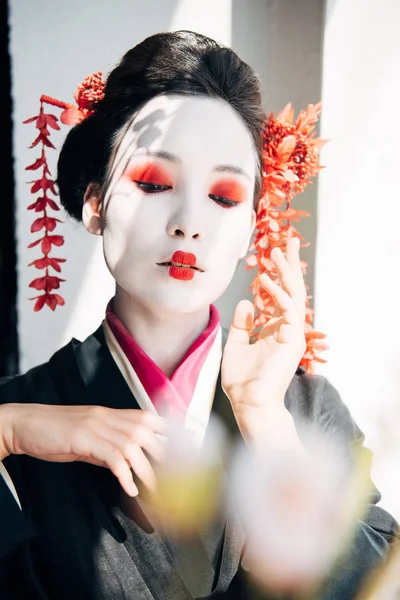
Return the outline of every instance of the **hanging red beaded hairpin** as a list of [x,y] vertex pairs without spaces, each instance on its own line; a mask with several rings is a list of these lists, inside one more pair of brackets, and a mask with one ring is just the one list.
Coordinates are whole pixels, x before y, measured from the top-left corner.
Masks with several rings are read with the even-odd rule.
[[[258,271],[250,288],[253,292],[256,315],[253,339],[257,339],[260,330],[273,314],[274,308],[272,300],[259,284],[259,276],[265,271],[273,278],[278,277],[269,255],[273,247],[278,246],[285,249],[289,237],[296,237],[305,242],[293,224],[301,217],[309,216],[307,212],[292,208],[291,203],[295,195],[301,193],[322,168],[319,163],[319,152],[325,141],[315,137],[315,126],[321,110],[321,103],[307,107],[293,123],[294,113],[290,103],[275,117],[272,112],[266,120],[263,137],[263,151],[262,196],[258,206],[255,240],[251,248],[257,252],[247,257],[248,269],[257,267]],[[66,125],[74,125],[82,121],[93,112],[95,104],[103,98],[105,85],[100,71],[89,76],[78,86],[74,96],[77,105],[69,104],[44,95],[40,99],[40,114],[23,122],[35,122],[39,134],[30,147],[42,144],[41,156],[26,170],[43,169],[41,178],[31,182],[31,193],[43,192],[27,209],[43,213],[31,226],[32,234],[44,229],[44,235],[30,244],[29,249],[40,244],[43,256],[29,264],[39,269],[45,269],[45,275],[30,282],[30,287],[44,293],[35,297],[34,311],[40,311],[46,303],[52,310],[65,303],[63,297],[54,292],[64,280],[48,272],[50,268],[60,274],[64,258],[49,257],[52,246],[63,246],[65,237],[52,234],[60,220],[47,214],[48,207],[58,212],[59,206],[48,194],[56,195],[55,182],[51,177],[45,153],[46,148],[55,148],[50,139],[50,129],[60,129],[57,117],[44,113],[44,103],[63,109],[59,119]],[[325,362],[318,353],[327,349],[325,334],[315,331],[312,325],[313,311],[309,305],[310,295],[307,299],[305,330],[307,348],[300,364],[309,372],[314,372],[314,362]],[[308,264],[302,261],[304,275]],[[303,242],[302,247],[309,245]]]
[[64,244],[64,236],[53,233],[60,220],[48,214],[49,209],[59,212],[60,208],[57,202],[48,194],[57,195],[56,187],[47,163],[46,148],[56,148],[50,140],[50,129],[59,130],[58,119],[55,115],[44,113],[44,103],[63,109],[60,118],[61,122],[68,125],[75,125],[91,114],[95,103],[101,100],[104,95],[104,88],[105,84],[102,80],[102,72],[100,71],[89,76],[78,86],[74,96],[77,105],[66,103],[44,95],[40,99],[40,110],[37,116],[28,119],[23,123],[30,123],[35,122],[35,127],[39,130],[39,134],[31,145],[30,149],[41,144],[41,154],[26,170],[37,170],[42,168],[42,175],[39,179],[29,182],[31,186],[31,193],[40,193],[35,202],[29,205],[27,209],[43,214],[35,219],[31,227],[31,233],[42,232],[42,237],[29,244],[28,249],[40,245],[43,256],[33,261],[29,266],[45,270],[45,274],[31,281],[29,286],[43,293],[30,299],[36,301],[32,310],[39,311],[47,304],[53,311],[59,305],[65,305],[63,297],[53,291],[59,289],[61,282],[66,281],[55,275],[51,275],[50,268],[57,273],[61,273],[61,264],[67,259],[50,256],[53,246],[60,247]]

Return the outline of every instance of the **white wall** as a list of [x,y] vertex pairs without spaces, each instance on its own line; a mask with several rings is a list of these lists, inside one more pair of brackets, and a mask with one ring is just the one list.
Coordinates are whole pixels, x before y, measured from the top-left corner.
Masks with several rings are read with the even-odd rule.
[[[158,0],[69,1],[65,3],[48,0],[10,0],[11,49],[13,73],[15,172],[17,189],[18,295],[19,338],[21,357],[20,367],[23,371],[48,359],[51,354],[73,336],[82,339],[96,328],[102,319],[106,303],[113,293],[113,282],[103,263],[100,240],[90,235],[80,226],[64,216],[66,223],[55,231],[65,235],[66,243],[56,254],[67,258],[62,274],[67,281],[60,290],[67,304],[52,313],[46,306],[40,313],[33,313],[28,297],[35,295],[28,287],[30,281],[42,273],[26,265],[41,254],[36,248],[29,250],[25,247],[37,237],[29,233],[33,214],[25,208],[32,200],[26,181],[34,178],[23,169],[36,158],[36,151],[27,149],[34,139],[35,127],[21,124],[23,120],[37,113],[40,95],[44,93],[72,103],[76,84],[89,74],[101,68],[105,73],[116,63],[125,51],[150,34],[165,30],[184,28],[199,31],[233,47],[260,75],[266,95],[266,109],[278,110],[291,99],[298,110],[310,102],[319,101],[319,71],[322,11],[322,0],[310,0],[306,8],[294,0]],[[236,303],[244,296],[249,297],[248,287],[254,274],[242,264],[226,294],[217,302],[223,324],[228,327]],[[316,194],[314,189],[301,202],[314,213],[314,218],[304,224],[307,240],[315,239]],[[59,148],[66,133],[65,126],[62,132],[52,136]],[[312,278],[313,249],[310,249],[310,282]],[[55,151],[51,163],[55,172]]]
[[398,185],[400,122],[397,115],[400,98],[400,36],[400,3],[396,0],[329,0],[326,9],[323,74],[323,104],[322,137],[331,139],[323,153],[323,162],[328,166],[319,178],[318,233],[316,275],[316,322],[318,327],[328,333],[331,349],[327,355],[329,363],[319,369],[338,389],[360,426],[367,435],[367,443],[375,452],[374,472],[376,482],[383,494],[383,505],[400,519],[400,480],[398,476],[400,455],[398,427],[400,412],[400,313],[399,309],[400,249],[400,198]]
[[[309,104],[315,104],[321,100],[322,39],[324,0],[232,0],[232,44],[241,56],[253,66],[261,77],[263,87],[265,111],[277,114],[288,102],[292,103],[296,115]],[[299,231],[310,244],[308,248],[302,250],[301,256],[308,264],[306,280],[312,294],[314,289],[314,271],[317,213],[317,185],[310,185],[304,193],[295,198],[292,206],[308,211],[311,215],[298,224]],[[245,285],[253,279],[253,271],[249,271],[243,279]]]

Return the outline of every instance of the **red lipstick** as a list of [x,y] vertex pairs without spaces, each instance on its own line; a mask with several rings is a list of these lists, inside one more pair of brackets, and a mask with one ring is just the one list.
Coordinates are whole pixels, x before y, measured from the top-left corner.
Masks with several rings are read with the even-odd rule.
[[157,263],[161,266],[165,266],[169,267],[168,272],[169,276],[176,279],[187,281],[192,280],[197,270],[198,271],[203,271],[195,265],[197,260],[195,255],[191,253],[187,253],[179,250],[172,255],[170,262]]
[[177,250],[173,255],[171,261],[182,265],[186,265],[190,267],[194,267],[196,264],[196,257],[194,254],[190,253],[186,253],[180,250]]

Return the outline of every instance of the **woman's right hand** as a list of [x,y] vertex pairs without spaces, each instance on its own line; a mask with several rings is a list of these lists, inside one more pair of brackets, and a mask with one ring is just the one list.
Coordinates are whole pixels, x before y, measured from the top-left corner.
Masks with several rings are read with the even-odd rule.
[[52,462],[66,462],[81,461],[109,468],[117,478],[128,495],[137,496],[138,489],[133,480],[131,469],[149,490],[154,491],[156,484],[155,473],[147,455],[158,462],[162,462],[165,455],[164,445],[157,434],[166,435],[167,425],[165,419],[149,411],[138,409],[115,409],[99,406],[67,406],[36,404],[10,404],[0,405],[0,460],[11,454],[24,454],[40,459]]

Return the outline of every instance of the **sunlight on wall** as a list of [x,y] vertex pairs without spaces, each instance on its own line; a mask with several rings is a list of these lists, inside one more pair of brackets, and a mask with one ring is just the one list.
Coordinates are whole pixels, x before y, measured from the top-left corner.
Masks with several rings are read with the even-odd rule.
[[203,0],[199,1],[187,0],[179,0],[174,10],[170,21],[169,30],[186,29],[193,30],[208,36],[224,44],[231,45],[231,23],[232,19],[231,14],[232,11],[231,0]]
[[331,350],[326,353],[328,364],[319,369],[337,388],[367,438],[367,445],[375,451],[374,469],[376,484],[383,494],[383,506],[400,517],[400,485],[392,467],[393,453],[400,457],[397,429],[400,412],[400,313],[398,309],[400,246],[398,227],[400,220],[400,203],[398,184],[398,141],[400,134],[400,122],[394,117],[400,94],[398,67],[400,63],[400,40],[398,36],[398,24],[400,20],[400,4],[394,0],[384,0],[380,3],[362,0],[336,0],[327,3],[324,51],[322,137],[331,140],[322,154],[322,161],[327,167],[320,176],[318,211],[318,230],[316,280],[316,327],[327,333]]

